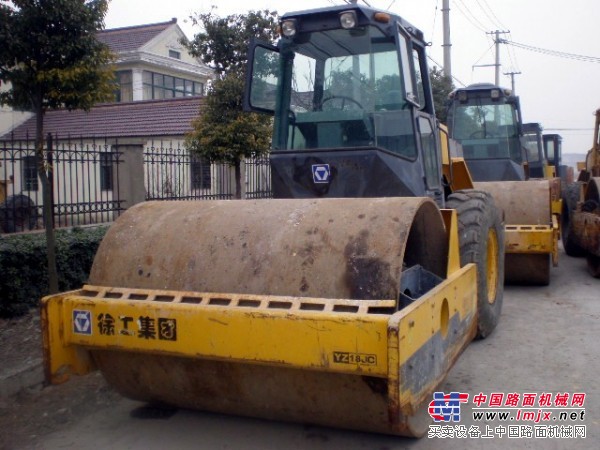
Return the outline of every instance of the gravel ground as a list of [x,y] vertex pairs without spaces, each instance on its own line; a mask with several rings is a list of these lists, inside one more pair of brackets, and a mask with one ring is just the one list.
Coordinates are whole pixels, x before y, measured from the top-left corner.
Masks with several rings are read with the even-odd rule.
[[[22,390],[16,394],[0,398],[0,449],[44,449],[43,436],[70,426],[92,413],[111,406],[121,397],[108,387],[98,372],[81,377],[74,377],[67,383],[56,386],[46,386],[42,384]],[[0,319],[0,374],[9,373],[39,362],[42,356],[39,310],[32,310],[28,315],[15,319]]]

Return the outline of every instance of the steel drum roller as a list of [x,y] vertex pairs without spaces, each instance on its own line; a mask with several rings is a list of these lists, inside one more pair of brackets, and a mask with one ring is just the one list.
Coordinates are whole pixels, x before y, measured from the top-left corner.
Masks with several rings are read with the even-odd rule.
[[[375,199],[337,199],[176,202],[147,202],[130,209],[110,228],[98,251],[90,277],[90,284],[120,287],[356,299],[398,299],[403,266],[418,264],[441,277],[446,277],[448,247],[446,234],[439,208],[428,198],[379,198]],[[124,395],[138,400],[163,403],[184,407],[273,419],[317,423],[339,427],[407,435],[423,434],[423,418],[419,416],[400,416],[390,425],[385,380],[378,378],[218,360],[185,358],[156,354],[93,350],[93,359],[109,383]]]
[[[498,208],[504,211],[505,225],[547,225],[551,223],[551,192],[549,180],[529,180],[523,181],[482,182],[474,183],[476,189],[484,190],[491,193]],[[549,277],[551,254],[523,254],[507,253],[505,257],[505,280],[512,283],[539,284],[548,284]]]

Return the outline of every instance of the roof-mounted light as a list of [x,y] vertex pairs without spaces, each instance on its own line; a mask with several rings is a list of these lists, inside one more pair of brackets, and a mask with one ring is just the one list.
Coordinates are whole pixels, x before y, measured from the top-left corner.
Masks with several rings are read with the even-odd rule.
[[373,15],[374,20],[381,23],[389,23],[391,19],[391,18],[390,14],[382,12],[378,12]]
[[350,29],[356,27],[358,20],[357,22],[357,17],[355,11],[344,11],[339,14],[340,20],[340,24],[342,28],[346,29]]
[[467,93],[466,91],[462,90],[460,91],[458,91],[458,100],[461,102],[466,102],[468,98]]
[[500,97],[501,93],[500,89],[492,89],[490,93],[492,101],[493,100],[498,100]]
[[297,24],[295,19],[287,19],[289,20],[284,20],[281,24],[281,34],[286,37],[292,37],[296,34],[297,30]]

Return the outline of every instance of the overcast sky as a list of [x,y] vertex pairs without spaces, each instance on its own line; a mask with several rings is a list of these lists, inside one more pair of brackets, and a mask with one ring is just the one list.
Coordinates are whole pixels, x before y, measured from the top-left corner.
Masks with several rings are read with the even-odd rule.
[[[492,36],[485,33],[497,30],[511,32],[502,37],[520,45],[500,45],[502,72],[522,72],[515,76],[516,93],[520,96],[524,122],[541,122],[546,132],[560,133],[563,137],[563,150],[569,153],[584,153],[592,146],[593,112],[600,107],[600,37],[598,33],[600,14],[600,0],[450,0],[451,18],[452,70],[456,85],[494,81],[494,67],[472,67],[494,63],[494,48]],[[192,13],[208,12],[213,4],[218,4],[217,12],[220,16],[267,8],[282,14],[288,11],[343,4],[345,0],[303,0],[296,2],[257,0],[175,0],[170,2],[162,0],[111,0],[106,20],[106,28],[112,28],[166,21],[176,17],[183,31],[191,38],[198,30],[192,27],[188,19]],[[367,0],[371,6],[392,11],[422,30],[430,43],[429,56],[439,63],[443,62],[442,45],[442,0]],[[556,52],[591,57],[592,62],[547,54]],[[511,87],[511,77],[500,74],[501,85]],[[533,47],[535,51],[523,49],[522,46]]]

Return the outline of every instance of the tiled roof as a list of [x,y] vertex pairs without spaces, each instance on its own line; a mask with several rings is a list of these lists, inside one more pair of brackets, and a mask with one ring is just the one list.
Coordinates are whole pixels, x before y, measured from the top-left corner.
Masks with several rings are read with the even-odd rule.
[[[203,101],[201,97],[186,97],[163,100],[140,101],[125,103],[102,104],[94,107],[88,112],[80,110],[74,111],[61,110],[47,111],[44,117],[44,133],[52,133],[60,139],[69,137],[74,138],[106,137],[111,138],[145,137],[162,136],[182,136],[192,129],[191,124],[192,120],[199,116],[201,105]],[[35,117],[31,117],[13,130],[12,137],[19,140],[27,138],[32,139],[35,135]],[[0,137],[0,139],[11,139],[11,132]]]
[[170,26],[176,23],[177,19],[173,19],[167,22],[152,24],[127,27],[105,30],[101,31],[98,35],[98,40],[108,45],[113,52],[124,52],[137,50]]

